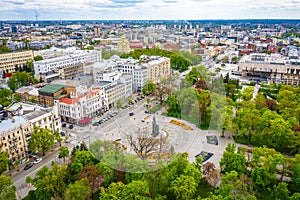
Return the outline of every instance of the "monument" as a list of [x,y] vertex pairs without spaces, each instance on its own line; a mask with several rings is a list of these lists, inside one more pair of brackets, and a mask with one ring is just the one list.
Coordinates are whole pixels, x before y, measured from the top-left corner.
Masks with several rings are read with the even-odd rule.
[[157,137],[159,134],[159,127],[157,123],[156,124],[155,116],[153,117],[152,130],[152,134],[150,134],[154,137]]

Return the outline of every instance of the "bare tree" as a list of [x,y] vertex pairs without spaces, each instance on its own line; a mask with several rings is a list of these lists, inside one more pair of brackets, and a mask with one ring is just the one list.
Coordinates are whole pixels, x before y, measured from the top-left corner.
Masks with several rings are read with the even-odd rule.
[[126,135],[126,139],[128,140],[129,144],[133,150],[142,160],[146,160],[148,158],[152,158],[157,157],[157,159],[160,159],[164,157],[166,157],[161,155],[166,155],[170,156],[170,152],[171,148],[169,144],[161,135],[157,137],[151,137],[153,136],[149,133],[145,132],[146,131],[142,132],[143,131],[137,131],[135,135]]

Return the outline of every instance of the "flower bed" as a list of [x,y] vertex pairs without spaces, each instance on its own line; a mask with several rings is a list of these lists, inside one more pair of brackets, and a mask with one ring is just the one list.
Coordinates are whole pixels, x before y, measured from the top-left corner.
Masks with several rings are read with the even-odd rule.
[[169,122],[172,124],[174,124],[180,126],[186,130],[193,130],[191,127],[183,123],[176,120],[173,120],[173,119]]
[[206,151],[201,151],[200,153],[195,156],[195,157],[199,157],[199,156],[203,158],[203,162],[207,161],[207,160],[213,156],[213,153],[205,152]]
[[211,144],[218,145],[218,140],[216,136],[206,136],[207,140],[207,143]]

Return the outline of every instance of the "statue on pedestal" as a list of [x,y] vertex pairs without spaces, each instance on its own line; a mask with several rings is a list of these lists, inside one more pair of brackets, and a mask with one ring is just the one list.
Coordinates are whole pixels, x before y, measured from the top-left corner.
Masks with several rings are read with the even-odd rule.
[[156,124],[155,116],[153,117],[152,130],[152,134],[150,134],[154,137],[158,136],[159,134],[159,127],[157,123]]

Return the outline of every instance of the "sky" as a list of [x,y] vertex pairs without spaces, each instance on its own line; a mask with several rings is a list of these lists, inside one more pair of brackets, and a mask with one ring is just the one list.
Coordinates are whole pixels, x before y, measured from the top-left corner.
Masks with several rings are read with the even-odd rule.
[[219,19],[300,19],[300,0],[211,0],[0,0],[0,20],[34,20],[37,14],[39,20],[127,20],[175,20],[180,19],[184,20]]

